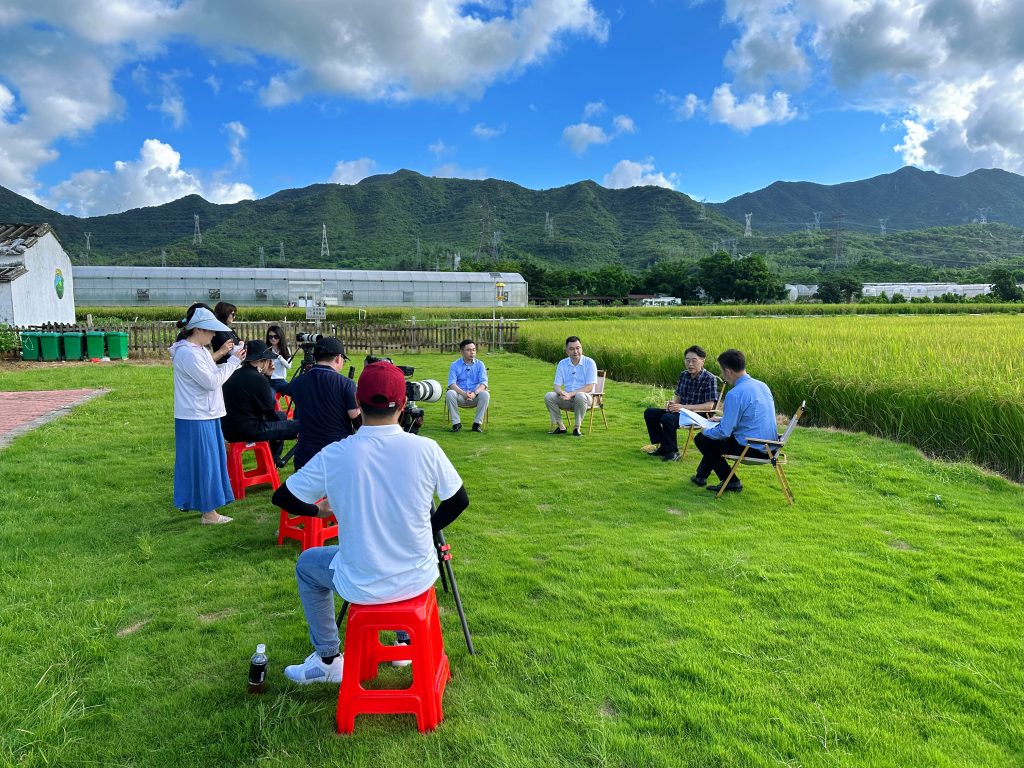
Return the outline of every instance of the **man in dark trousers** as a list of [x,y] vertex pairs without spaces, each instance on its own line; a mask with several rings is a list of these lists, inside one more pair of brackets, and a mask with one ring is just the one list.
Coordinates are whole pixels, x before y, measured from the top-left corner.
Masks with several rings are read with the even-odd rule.
[[220,420],[225,440],[232,442],[268,442],[275,463],[280,467],[283,441],[295,439],[299,433],[300,425],[299,420],[287,420],[286,415],[276,410],[274,393],[269,383],[268,373],[273,370],[273,362],[277,355],[263,341],[254,340],[246,343],[246,360],[224,384],[222,388],[226,413]]
[[290,393],[296,405],[296,416],[302,423],[303,428],[299,437],[294,456],[294,466],[296,470],[300,469],[325,446],[354,434],[353,420],[361,415],[355,398],[356,384],[340,372],[347,359],[344,346],[340,340],[332,337],[325,337],[315,344],[313,355],[316,364],[307,372],[292,379],[290,386]]
[[672,400],[663,408],[647,407],[644,417],[652,444],[659,444],[659,448],[651,454],[665,461],[678,461],[680,457],[676,436],[679,425],[679,412],[683,407],[696,412],[713,412],[718,400],[717,378],[704,368],[706,353],[702,347],[694,345],[687,348],[684,353],[685,370],[681,373]]

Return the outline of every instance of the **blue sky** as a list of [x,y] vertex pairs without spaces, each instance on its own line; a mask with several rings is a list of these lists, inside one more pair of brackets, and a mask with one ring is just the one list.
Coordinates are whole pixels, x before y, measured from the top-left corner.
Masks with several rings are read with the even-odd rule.
[[195,192],[217,203],[267,196],[281,189],[325,182],[353,183],[368,175],[408,168],[428,175],[502,179],[540,190],[588,179],[612,188],[654,183],[715,202],[786,179],[838,183],[890,172],[907,163],[956,175],[984,166],[1024,171],[1024,29],[1015,0],[633,0],[484,0],[475,4],[446,0],[219,0],[6,0],[0,8],[0,184],[67,213],[94,215],[161,203]]

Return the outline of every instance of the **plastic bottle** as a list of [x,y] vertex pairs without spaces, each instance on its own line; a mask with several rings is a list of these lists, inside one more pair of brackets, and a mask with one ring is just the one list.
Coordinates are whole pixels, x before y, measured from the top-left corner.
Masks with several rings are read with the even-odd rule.
[[251,694],[261,694],[265,691],[266,674],[268,663],[268,658],[266,654],[266,646],[263,644],[258,644],[256,650],[250,661],[250,665],[248,677],[248,692]]

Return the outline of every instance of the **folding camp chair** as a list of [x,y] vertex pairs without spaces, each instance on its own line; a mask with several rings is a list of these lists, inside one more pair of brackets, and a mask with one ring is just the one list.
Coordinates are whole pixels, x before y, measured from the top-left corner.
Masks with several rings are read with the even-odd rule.
[[[724,455],[725,459],[734,461],[727,477],[715,497],[721,497],[727,486],[734,476],[737,466],[741,463],[748,465],[763,465],[770,464],[774,468],[784,495],[791,506],[795,502],[786,477],[781,466],[787,463],[787,458],[783,450],[788,440],[805,410],[806,401],[803,401],[790,421],[783,435],[777,440],[749,438],[747,444],[738,456]],[[762,451],[768,455],[766,459],[748,457],[748,452],[751,448]]]
[[[721,414],[725,395],[725,390],[727,386],[726,382],[716,375],[715,377],[718,383],[718,398],[712,411],[693,411],[696,413],[707,418]],[[685,458],[689,446],[695,432],[701,428],[691,423],[688,427],[688,433],[681,454],[681,458]]]
[[594,390],[590,393],[591,397],[591,401],[589,409],[590,415],[588,430],[588,434],[592,433],[592,428],[595,410],[600,409],[606,431],[608,427],[605,411],[605,406],[604,399],[607,374],[607,370],[597,370],[597,379]]

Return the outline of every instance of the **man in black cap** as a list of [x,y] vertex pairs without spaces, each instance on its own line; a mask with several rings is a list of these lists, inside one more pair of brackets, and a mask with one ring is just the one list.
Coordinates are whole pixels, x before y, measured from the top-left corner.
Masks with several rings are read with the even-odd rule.
[[262,340],[247,341],[245,362],[227,379],[222,388],[226,413],[220,420],[224,437],[228,442],[268,442],[272,454],[276,464],[282,467],[281,456],[284,440],[292,440],[297,437],[300,427],[299,420],[288,420],[285,414],[276,410],[274,393],[269,383],[269,374],[273,369],[273,362],[277,355]]
[[294,466],[297,471],[327,445],[354,434],[353,420],[361,416],[355,397],[356,384],[340,372],[347,359],[342,341],[332,337],[324,337],[315,345],[313,354],[316,364],[306,373],[292,379],[290,387],[291,395],[296,405],[296,416],[303,424],[294,455]]

